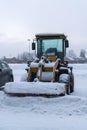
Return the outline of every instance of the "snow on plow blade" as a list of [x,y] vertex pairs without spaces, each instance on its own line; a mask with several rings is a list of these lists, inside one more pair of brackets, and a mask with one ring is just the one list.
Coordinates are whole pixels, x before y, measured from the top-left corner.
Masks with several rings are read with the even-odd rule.
[[22,82],[18,83],[14,82],[15,83],[7,83],[4,88],[4,92],[9,95],[12,96],[20,96],[18,97],[27,96],[38,96],[47,97],[51,97],[64,96],[66,92],[65,91],[65,84],[61,83],[55,83],[43,82],[45,83],[41,82]]

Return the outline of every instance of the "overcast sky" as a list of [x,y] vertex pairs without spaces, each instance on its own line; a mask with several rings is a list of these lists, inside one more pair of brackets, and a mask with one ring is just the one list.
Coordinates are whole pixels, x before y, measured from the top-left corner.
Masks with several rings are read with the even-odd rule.
[[87,50],[87,0],[0,0],[0,58],[3,56],[11,57],[12,56],[17,56],[19,53],[24,52],[29,50],[28,45],[29,47],[29,41],[26,39],[31,39],[31,43],[32,41],[32,39],[36,33],[63,33],[68,36],[68,38],[70,42],[70,48],[76,50],[74,51],[79,52],[81,48]]

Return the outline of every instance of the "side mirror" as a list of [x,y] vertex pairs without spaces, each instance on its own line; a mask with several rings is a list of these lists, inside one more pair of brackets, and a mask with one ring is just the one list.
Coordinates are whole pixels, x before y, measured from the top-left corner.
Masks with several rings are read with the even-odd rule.
[[68,40],[65,40],[65,47],[68,48],[69,47],[69,43]]
[[35,43],[33,41],[32,46],[32,50],[35,50]]

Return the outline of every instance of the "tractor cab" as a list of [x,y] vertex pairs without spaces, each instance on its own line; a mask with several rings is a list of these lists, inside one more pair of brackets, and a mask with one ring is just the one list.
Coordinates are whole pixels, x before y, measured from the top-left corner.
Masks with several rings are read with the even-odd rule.
[[37,44],[33,43],[32,44],[32,50],[36,50],[36,54],[38,58],[41,58],[42,55],[45,55],[51,59],[54,60],[57,58],[60,58],[63,63],[64,61],[65,56],[66,54],[66,48],[69,47],[69,44],[67,39],[65,35],[63,34],[37,34],[36,36],[36,40]]

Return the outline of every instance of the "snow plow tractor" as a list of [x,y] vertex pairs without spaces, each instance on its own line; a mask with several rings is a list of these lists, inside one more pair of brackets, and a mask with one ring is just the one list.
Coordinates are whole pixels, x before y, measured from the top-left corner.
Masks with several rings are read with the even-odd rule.
[[[8,91],[5,92],[11,94],[9,95],[30,96],[37,96],[52,97],[63,96],[61,95],[69,94],[74,91],[74,83],[73,68],[68,66],[68,61],[65,60],[66,56],[66,48],[70,47],[69,46],[69,44],[67,38],[64,34],[37,34],[36,37],[36,41],[32,43],[32,50],[35,50],[36,56],[36,57],[33,62],[31,62],[28,69],[27,70],[28,74],[27,81],[28,81],[25,85],[23,84],[20,85],[22,86],[16,89],[19,89],[18,92],[12,93]],[[25,87],[26,86],[28,87]]]

